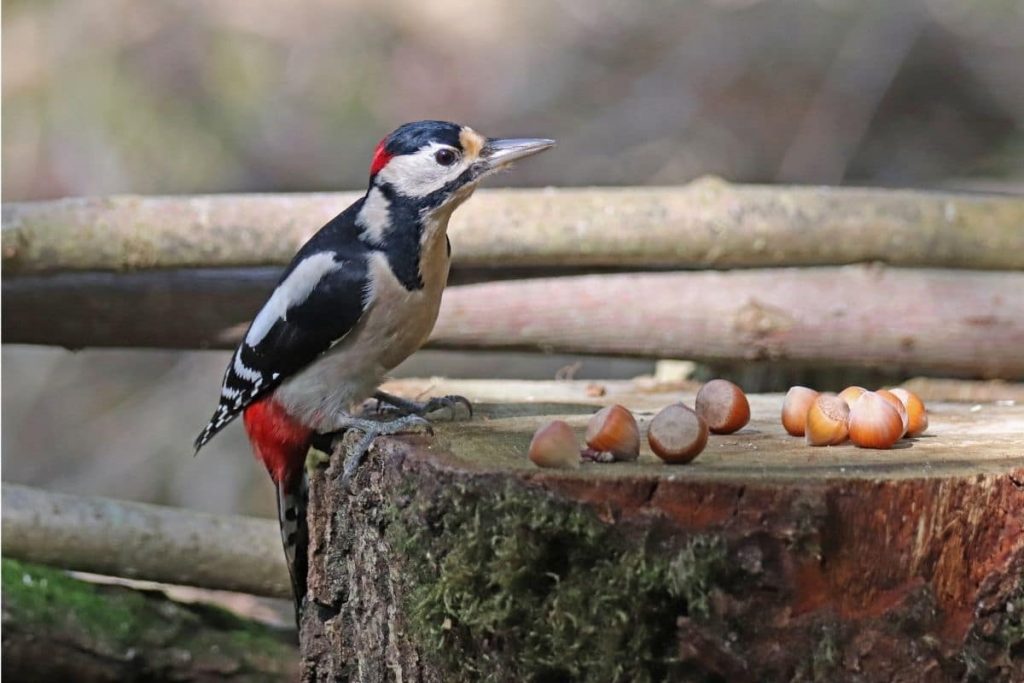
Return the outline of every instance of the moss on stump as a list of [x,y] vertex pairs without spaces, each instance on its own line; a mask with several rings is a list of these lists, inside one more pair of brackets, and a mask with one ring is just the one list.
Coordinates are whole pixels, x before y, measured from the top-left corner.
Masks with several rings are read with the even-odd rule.
[[559,680],[574,679],[643,681],[662,679],[679,664],[675,635],[679,617],[692,615],[703,620],[709,616],[712,589],[730,578],[724,542],[717,536],[696,536],[677,547],[673,540],[644,532],[630,540],[590,512],[553,500],[550,496],[510,484],[494,492],[461,486],[426,500],[408,491],[409,505],[391,507],[386,537],[404,562],[409,582],[402,600],[410,635],[426,655],[445,672],[485,680]]

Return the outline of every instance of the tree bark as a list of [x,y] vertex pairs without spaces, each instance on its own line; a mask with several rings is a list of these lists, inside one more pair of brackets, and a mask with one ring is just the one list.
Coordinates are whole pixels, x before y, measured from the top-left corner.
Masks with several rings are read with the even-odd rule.
[[291,641],[292,634],[239,618],[216,607],[178,603],[155,591],[136,591],[124,587],[98,585],[76,580],[59,571],[4,558],[3,563],[3,635],[2,674],[8,680],[42,683],[175,682],[251,681],[280,682],[295,680],[297,669],[297,649]]
[[[485,190],[458,212],[451,228],[455,266],[492,268],[570,266],[714,268],[841,264],[876,260],[894,265],[992,269],[1024,269],[1024,200],[1017,197],[843,188],[733,185],[708,177],[683,187],[516,190]],[[238,267],[287,264],[298,247],[317,229],[360,195],[353,193],[330,194],[234,195],[183,197],[111,197],[5,204],[3,208],[3,271],[7,276],[70,270],[129,270],[149,268]]]
[[291,585],[281,551],[280,535],[276,521],[234,516],[218,516],[147,504],[61,494],[6,483],[2,485],[2,552],[5,557],[62,568],[120,577],[241,592],[271,597],[292,597]]
[[[1024,674],[1024,450],[1019,431],[1024,408],[991,405],[976,413],[961,405],[933,404],[930,432],[891,451],[869,452],[847,445],[817,450],[785,435],[778,424],[781,396],[749,396],[754,420],[736,435],[713,436],[705,452],[690,466],[664,466],[644,448],[637,463],[589,464],[576,471],[537,470],[524,456],[533,429],[555,417],[564,418],[580,433],[596,406],[619,402],[633,408],[644,427],[657,407],[694,396],[624,383],[603,383],[601,399],[581,383],[477,383],[478,417],[469,423],[436,423],[436,436],[380,440],[348,490],[338,480],[349,439],[337,445],[329,467],[317,473],[311,485],[309,594],[301,625],[302,675],[308,681],[576,680],[580,681],[709,680],[748,681],[1016,681]],[[435,392],[472,388],[473,383],[438,383]]]

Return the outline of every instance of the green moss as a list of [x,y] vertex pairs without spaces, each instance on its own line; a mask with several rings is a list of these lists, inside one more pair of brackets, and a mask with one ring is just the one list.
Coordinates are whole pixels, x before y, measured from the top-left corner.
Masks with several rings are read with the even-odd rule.
[[17,613],[33,623],[52,625],[63,622],[96,640],[101,639],[126,646],[148,625],[140,620],[145,612],[145,599],[139,594],[127,593],[114,600],[107,599],[97,591],[95,586],[72,578],[62,571],[2,558],[2,595],[5,610]]
[[498,671],[521,680],[658,680],[671,673],[676,662],[678,617],[704,619],[709,615],[709,594],[725,579],[726,549],[720,538],[694,537],[675,549],[651,538],[627,539],[618,528],[601,522],[591,512],[553,502],[546,494],[509,485],[502,491],[483,493],[460,488],[430,497],[410,492],[408,506],[393,509],[387,534],[405,560],[410,577],[406,608],[413,634],[427,654],[460,675],[487,680]]
[[59,570],[2,558],[2,597],[6,623],[9,614],[13,624],[24,629],[50,629],[102,653],[123,657],[130,652],[141,660],[151,654],[146,664],[157,671],[168,663],[160,661],[171,649],[184,650],[198,657],[230,657],[244,666],[255,659],[280,662],[282,671],[287,670],[296,657],[295,649],[285,641],[281,632],[266,626],[243,619],[218,607],[207,605],[187,605],[170,601],[158,592],[137,591],[115,586],[104,586],[78,580]]

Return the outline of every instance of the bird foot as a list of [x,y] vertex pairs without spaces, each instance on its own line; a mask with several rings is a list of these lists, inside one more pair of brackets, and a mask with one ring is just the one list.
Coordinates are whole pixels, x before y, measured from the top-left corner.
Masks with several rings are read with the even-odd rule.
[[342,483],[347,487],[359,466],[367,454],[374,440],[379,436],[419,432],[433,435],[433,429],[430,423],[420,415],[407,415],[396,419],[383,422],[369,419],[344,416],[338,419],[335,423],[338,432],[354,430],[364,433],[360,440],[347,449],[342,471]]
[[385,412],[384,405],[391,406],[392,410],[408,415],[416,415],[423,416],[444,409],[448,410],[450,419],[455,420],[457,407],[461,405],[465,407],[469,417],[473,417],[473,408],[471,402],[463,396],[453,395],[434,397],[425,402],[419,402],[403,398],[381,391],[376,391],[373,396],[377,403],[377,412]]

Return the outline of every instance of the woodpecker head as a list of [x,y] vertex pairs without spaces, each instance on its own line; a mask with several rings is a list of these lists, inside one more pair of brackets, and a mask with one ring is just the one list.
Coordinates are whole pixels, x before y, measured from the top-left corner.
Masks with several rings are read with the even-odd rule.
[[376,187],[386,196],[414,203],[422,210],[452,209],[467,198],[482,179],[516,161],[552,147],[556,143],[548,139],[505,139],[484,137],[468,127],[441,121],[420,121],[403,125],[383,139],[376,148],[371,167],[370,192]]

